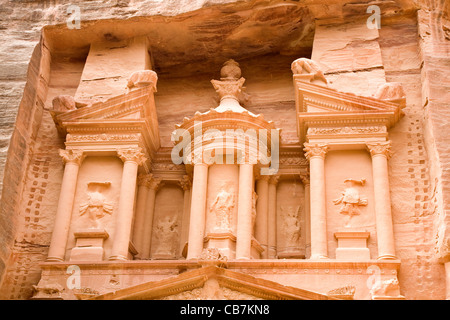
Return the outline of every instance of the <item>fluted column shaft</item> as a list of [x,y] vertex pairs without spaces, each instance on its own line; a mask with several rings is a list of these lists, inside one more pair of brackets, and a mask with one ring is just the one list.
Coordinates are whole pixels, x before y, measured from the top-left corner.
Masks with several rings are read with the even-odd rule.
[[155,206],[156,195],[159,188],[163,185],[161,179],[155,178],[154,179],[153,174],[151,178],[148,182],[148,189],[146,207],[144,225],[144,233],[142,250],[143,254],[141,258],[144,259],[149,259],[151,254],[152,235]]
[[269,183],[270,176],[266,175],[259,177],[256,184],[256,191],[258,196],[256,208],[257,215],[256,217],[255,234],[255,238],[259,241],[261,246],[264,250],[262,254],[262,258],[267,259],[268,257],[268,216],[269,194]]
[[304,188],[304,199],[305,229],[305,236],[306,240],[305,245],[306,247],[305,254],[307,258],[310,258],[311,254],[311,232],[310,205],[310,181],[309,176],[303,176],[302,174],[301,178]]
[[194,166],[194,171],[192,193],[192,198],[193,200],[191,204],[188,243],[188,250],[187,259],[195,259],[199,257],[203,250],[203,241],[205,228],[207,187],[208,179],[208,165],[204,163],[196,163]]
[[148,187],[148,181],[151,175],[140,175],[138,178],[138,187],[136,207],[136,211],[134,223],[133,238],[133,242],[138,252],[139,257],[142,257],[143,253],[142,248],[143,250],[144,225],[146,209],[147,200],[149,188]]
[[57,262],[64,261],[64,259],[69,232],[73,207],[78,176],[79,169],[84,156],[82,150],[60,150],[60,154],[65,163],[65,167],[64,172],[55,220],[47,261],[52,261]]
[[128,258],[130,236],[132,226],[136,186],[138,169],[139,165],[145,161],[144,155],[140,150],[140,148],[132,148],[118,150],[118,155],[124,162],[121,185],[119,205],[117,213],[113,243],[112,253],[109,259],[112,260],[127,260]]
[[310,165],[310,178],[311,176],[310,187],[311,237],[311,259],[320,259],[328,257],[327,236],[326,196],[325,183],[325,155],[329,148],[324,144],[313,144],[305,143],[306,158],[308,158]]
[[276,259],[277,255],[277,187],[279,176],[271,176],[268,187],[268,259]]
[[376,219],[378,254],[378,259],[396,259],[392,218],[389,180],[388,165],[388,159],[390,155],[390,142],[373,143],[367,144],[367,145],[372,157],[373,180],[374,186],[374,203]]
[[239,165],[239,190],[238,209],[237,226],[236,249],[236,259],[251,259],[251,251],[252,231],[253,227],[252,220],[252,208],[253,186],[253,164],[244,163]]
[[190,217],[191,195],[191,190],[192,184],[189,177],[187,175],[183,177],[181,181],[180,180],[180,185],[184,192],[184,196],[182,222],[182,226],[180,238],[180,253],[183,250],[185,245],[188,240],[189,223]]

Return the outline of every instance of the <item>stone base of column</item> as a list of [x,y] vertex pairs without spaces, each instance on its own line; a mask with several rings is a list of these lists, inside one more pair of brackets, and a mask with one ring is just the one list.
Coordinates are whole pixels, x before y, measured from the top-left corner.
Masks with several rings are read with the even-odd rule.
[[291,248],[287,247],[289,248],[285,248],[278,251],[278,256],[277,254],[278,259],[305,259],[305,250],[301,250],[300,248]]
[[370,232],[365,231],[361,230],[341,230],[333,234],[338,241],[338,247],[336,250],[336,259],[340,260],[363,261],[370,260],[370,252],[367,246],[367,241],[370,236]]
[[367,241],[370,236],[370,232],[365,231],[361,230],[351,229],[353,230],[340,230],[333,235],[338,240],[338,247],[336,250],[336,259],[340,260],[363,261],[370,260],[370,252],[368,247],[367,249]]
[[103,229],[83,229],[75,232],[74,234],[76,241],[76,245],[71,251],[70,257],[69,261],[103,261],[104,255],[103,243],[110,235]]
[[377,258],[377,260],[397,260],[398,258],[396,256],[392,255],[385,254],[387,255],[382,255]]
[[236,255],[236,236],[230,232],[226,232],[222,233],[209,233],[205,236],[204,241],[204,248],[217,248],[222,255],[228,259],[235,259]]
[[114,255],[110,256],[108,260],[113,261],[123,261],[134,260],[134,258],[138,253],[133,243],[130,240],[128,248],[128,254],[127,256],[119,255]]
[[254,259],[261,259],[262,255],[262,254],[264,251],[264,249],[257,240],[253,237],[251,243],[251,258]]

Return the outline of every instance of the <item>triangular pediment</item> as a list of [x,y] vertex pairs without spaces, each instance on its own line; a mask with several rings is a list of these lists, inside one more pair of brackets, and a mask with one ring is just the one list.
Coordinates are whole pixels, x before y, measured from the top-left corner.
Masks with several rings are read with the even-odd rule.
[[215,266],[208,266],[182,273],[182,274],[159,281],[150,282],[104,294],[93,298],[96,300],[165,300],[169,299],[178,300],[238,300],[253,299],[276,300],[325,300],[330,298],[326,295],[289,286],[285,286],[275,282],[260,278],[256,278],[250,275]]
[[60,130],[64,131],[67,123],[80,122],[86,121],[93,122],[96,120],[121,120],[125,122],[127,121],[149,119],[156,119],[156,113],[154,109],[154,102],[153,91],[148,87],[134,89],[133,91],[113,97],[105,101],[96,102],[90,105],[85,106],[72,110],[64,112],[53,112],[52,115],[55,122]]
[[294,77],[298,131],[302,143],[305,142],[306,132],[309,127],[324,127],[332,125],[336,127],[363,126],[381,126],[389,128],[395,125],[403,115],[404,101],[392,101],[384,100],[372,97],[359,96],[351,93],[341,92],[332,88],[299,80]]

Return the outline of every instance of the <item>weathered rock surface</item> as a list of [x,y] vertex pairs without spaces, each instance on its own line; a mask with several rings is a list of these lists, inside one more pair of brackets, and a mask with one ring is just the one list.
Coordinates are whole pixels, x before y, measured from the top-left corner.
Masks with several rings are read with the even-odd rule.
[[118,43],[129,36],[147,35],[155,69],[159,78],[156,100],[162,146],[171,146],[170,133],[182,114],[191,115],[196,111],[206,111],[216,103],[216,95],[208,80],[220,76],[214,73],[218,66],[231,57],[241,62],[243,73],[247,75],[245,106],[252,112],[265,114],[266,118],[283,128],[282,142],[296,143],[295,110],[290,63],[300,56],[310,56],[321,64],[331,87],[371,97],[382,83],[400,82],[406,93],[406,116],[391,134],[395,150],[401,150],[391,158],[390,167],[394,225],[397,249],[402,265],[399,275],[402,292],[408,299],[441,299],[445,297],[442,262],[449,259],[448,240],[450,236],[450,135],[448,127],[450,92],[450,5],[444,1],[377,1],[382,13],[382,28],[368,31],[365,25],[367,1],[356,2],[347,0],[267,1],[204,0],[194,1],[77,1],[81,11],[81,30],[69,30],[66,24],[68,3],[64,1],[2,1],[0,6],[0,189],[2,196],[0,216],[0,297],[10,299],[30,298],[32,287],[38,280],[41,272],[36,263],[45,259],[52,228],[62,173],[58,150],[63,144],[46,109],[51,108],[53,98],[60,95],[75,95],[79,82],[93,80],[83,76],[90,43],[101,40]]

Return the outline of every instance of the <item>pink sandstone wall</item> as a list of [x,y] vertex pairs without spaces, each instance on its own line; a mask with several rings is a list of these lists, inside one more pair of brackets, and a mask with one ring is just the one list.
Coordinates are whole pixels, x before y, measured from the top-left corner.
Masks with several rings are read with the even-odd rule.
[[[444,269],[438,258],[448,255],[445,248],[449,230],[449,210],[448,139],[447,128],[449,92],[448,33],[449,10],[444,1],[411,1],[403,0],[382,9],[386,16],[377,36],[358,43],[362,47],[367,40],[380,57],[373,65],[350,71],[338,61],[331,61],[336,70],[329,71],[329,76],[338,89],[351,89],[346,85],[350,80],[357,84],[359,79],[373,78],[376,82],[402,82],[407,98],[406,116],[390,133],[395,153],[390,162],[391,190],[396,248],[402,264],[399,274],[402,293],[408,299],[445,299]],[[67,52],[50,51],[54,46],[41,30],[42,26],[64,23],[66,6],[58,1],[44,1],[40,3],[13,4],[9,1],[1,1],[1,14],[9,17],[8,21],[0,21],[1,38],[0,109],[0,159],[2,195],[0,217],[0,278],[2,282],[0,297],[10,299],[30,298],[32,285],[39,281],[40,271],[37,263],[45,259],[51,234],[63,167],[57,151],[63,146],[63,140],[58,136],[51,117],[44,109],[50,107],[52,98],[62,93],[74,95],[80,81],[87,54],[86,46],[68,32]],[[290,62],[302,55],[312,55],[315,27],[312,17],[319,19],[364,15],[365,3],[353,3],[343,6],[343,1],[307,1],[310,10],[304,11],[304,22],[303,54],[299,48],[289,50],[288,40],[281,49],[243,47],[243,51],[252,52],[247,58],[243,53],[240,60],[249,99],[244,105],[252,112],[263,113],[278,126],[283,128],[282,142],[292,143],[297,141],[295,126],[295,109]],[[218,76],[209,70],[218,70],[219,61],[211,61],[210,65],[166,65],[158,71],[160,78],[156,100],[162,146],[168,146],[173,125],[196,111],[205,111],[216,104],[214,91],[208,80]],[[170,16],[194,11],[193,20],[202,21],[193,30],[199,34],[208,28],[210,9],[200,9],[205,3],[185,0],[177,6],[138,3],[121,6],[83,0],[83,20],[119,19],[158,14]],[[372,93],[376,87],[366,83],[352,87],[360,93]],[[174,53],[160,51],[158,61],[164,61],[164,53],[172,62],[183,57]],[[127,34],[143,32],[141,25],[137,24]],[[212,35],[225,26],[210,24]],[[234,10],[253,10],[240,4]],[[270,17],[259,15],[259,21],[270,21]],[[70,43],[80,46],[71,52]],[[204,48],[203,55],[216,49]],[[173,18],[174,29],[179,21]],[[125,23],[122,30],[130,30]],[[97,35],[86,33],[87,38]]]

